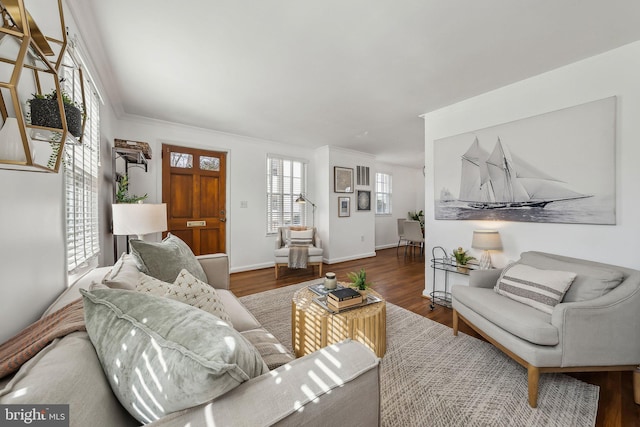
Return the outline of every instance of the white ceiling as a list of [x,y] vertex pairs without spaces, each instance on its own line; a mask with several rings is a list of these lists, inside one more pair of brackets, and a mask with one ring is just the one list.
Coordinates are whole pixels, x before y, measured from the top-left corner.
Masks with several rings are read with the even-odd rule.
[[636,0],[278,0],[108,0],[67,0],[118,116],[141,116],[253,137],[312,147],[333,145],[374,154],[387,162],[421,167],[424,156],[423,124],[418,115],[640,39],[640,2]]

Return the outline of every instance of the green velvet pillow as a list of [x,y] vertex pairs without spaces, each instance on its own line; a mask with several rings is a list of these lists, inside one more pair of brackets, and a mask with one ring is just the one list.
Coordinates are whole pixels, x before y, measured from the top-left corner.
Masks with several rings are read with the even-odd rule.
[[208,279],[201,265],[187,244],[179,238],[170,233],[161,243],[151,242],[135,239],[130,240],[131,250],[141,271],[146,274],[168,283],[173,283],[182,269],[187,269],[190,273],[203,282],[207,283]]
[[243,336],[218,318],[204,311],[171,299],[117,289],[99,289],[92,291],[81,290],[84,300],[85,320],[88,333],[110,385],[121,404],[140,422],[149,423],[167,414],[207,402],[225,393],[251,378],[267,373],[268,369],[258,352]]

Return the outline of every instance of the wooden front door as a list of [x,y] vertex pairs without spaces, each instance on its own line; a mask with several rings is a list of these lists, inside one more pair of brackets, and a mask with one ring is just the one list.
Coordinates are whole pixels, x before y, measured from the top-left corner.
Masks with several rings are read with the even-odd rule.
[[168,224],[168,231],[185,241],[196,255],[226,252],[226,153],[162,144],[162,201],[167,204]]

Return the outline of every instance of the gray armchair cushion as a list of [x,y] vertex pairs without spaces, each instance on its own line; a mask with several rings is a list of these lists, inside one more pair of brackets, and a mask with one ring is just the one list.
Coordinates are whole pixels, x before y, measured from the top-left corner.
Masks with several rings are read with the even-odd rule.
[[493,289],[473,287],[469,287],[462,285],[454,285],[452,289],[454,300],[458,301],[499,327],[522,339],[538,345],[551,346],[559,344],[559,330],[551,324],[551,315],[496,293]]
[[555,257],[551,255],[538,252],[523,252],[519,262],[528,265],[541,269],[549,269],[575,272],[577,276],[566,293],[562,302],[573,302],[590,300],[604,295],[621,283],[624,278],[624,274],[620,271],[602,266],[595,263],[590,264],[567,261],[559,257]]
[[[314,246],[309,246],[308,249],[308,253],[309,257],[315,256],[319,256],[323,255],[323,250],[322,248],[318,248]],[[276,257],[288,257],[289,255],[289,248],[285,247],[284,247],[274,251],[275,258]]]

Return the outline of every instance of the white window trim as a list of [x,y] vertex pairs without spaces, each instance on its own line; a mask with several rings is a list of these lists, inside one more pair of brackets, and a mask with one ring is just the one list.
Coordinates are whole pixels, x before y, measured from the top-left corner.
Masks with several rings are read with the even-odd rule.
[[[375,175],[375,216],[393,216],[393,179],[392,174],[388,173],[380,172],[376,172]],[[378,194],[383,194],[388,196],[388,212],[378,213]],[[384,175],[388,177],[389,183],[388,188],[388,192],[382,191],[378,191],[378,175]]]
[[[265,176],[266,184],[265,210],[266,216],[266,235],[273,235],[277,233],[277,228],[288,225],[284,223],[284,215],[280,213],[281,218],[274,230],[271,224],[274,220],[271,208],[272,207],[271,194],[283,194],[284,196],[281,202],[281,206],[282,212],[285,205],[289,205],[291,209],[292,220],[295,213],[299,210],[300,216],[300,224],[292,222],[290,225],[307,225],[308,219],[308,204],[298,205],[295,202],[301,192],[306,195],[308,168],[308,161],[304,159],[286,156],[278,154],[268,153],[266,160],[266,172]],[[270,191],[271,180],[272,176],[270,166],[272,160],[295,162],[299,163],[303,169],[300,178],[301,181],[298,193],[295,189],[292,181],[288,189],[283,188],[284,183],[282,179],[279,182],[281,187],[275,192]],[[290,199],[285,199],[288,195]]]

